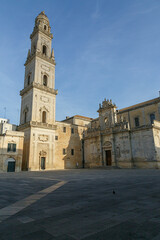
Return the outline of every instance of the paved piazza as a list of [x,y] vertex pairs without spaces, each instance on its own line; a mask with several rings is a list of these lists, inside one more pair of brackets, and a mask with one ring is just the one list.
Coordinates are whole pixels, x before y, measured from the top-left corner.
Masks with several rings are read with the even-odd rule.
[[17,240],[49,240],[53,239],[66,240],[82,239],[87,240],[112,239],[116,240],[123,239],[149,239],[160,240],[160,170],[146,170],[134,169],[124,170],[114,169],[110,170],[106,169],[91,170],[83,169],[75,170],[52,171],[44,172],[34,172],[4,173],[0,174],[0,239]]

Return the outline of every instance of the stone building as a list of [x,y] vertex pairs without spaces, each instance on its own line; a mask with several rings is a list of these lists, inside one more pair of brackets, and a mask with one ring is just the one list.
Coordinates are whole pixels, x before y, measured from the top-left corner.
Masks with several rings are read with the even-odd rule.
[[22,163],[23,143],[24,138],[24,134],[25,133],[16,131],[16,125],[13,125],[9,123],[8,119],[4,119],[0,118],[0,172],[12,172],[17,171],[15,172],[21,171]]
[[30,35],[31,41],[31,48],[28,52],[27,59],[25,63],[25,69],[24,88],[20,91],[21,99],[21,108],[20,125],[17,130],[24,132],[23,165],[23,170],[49,170],[56,169],[73,168],[77,166],[82,166],[82,160],[81,142],[83,131],[91,119],[86,117],[76,116],[61,122],[55,122],[55,108],[56,96],[58,92],[55,88],[55,61],[53,48],[51,48],[53,36],[50,31],[51,28],[47,17],[44,12],[41,12],[35,20],[35,25],[32,34]]
[[[42,11],[35,20],[35,25],[32,34],[30,35],[31,45],[25,64],[24,88],[20,91],[21,99],[21,107],[20,124],[17,129],[20,132],[3,130],[9,123],[4,123],[0,125],[1,132],[0,139],[0,169],[6,171],[8,166],[8,162],[15,162],[15,171],[20,170],[22,161],[22,169],[31,171],[75,168],[80,168],[85,167],[89,168],[96,167],[125,167],[160,168],[160,98],[153,99],[133,106],[118,110],[115,104],[110,101],[105,99],[99,106],[98,112],[99,116],[95,119],[90,118],[78,115],[71,117],[66,117],[66,119],[60,122],[55,120],[55,110],[56,96],[58,92],[55,88],[55,61],[54,52],[52,48],[52,35],[48,17]],[[23,162],[22,159],[22,151],[23,153]]]
[[130,107],[118,110],[115,104],[114,105],[110,99],[110,101],[105,99],[99,106],[98,112],[100,117],[91,121],[91,124],[85,132],[84,135],[84,145],[85,167],[109,166],[122,167],[132,168],[130,167],[151,168],[159,168],[160,166],[160,98],[156,98]]

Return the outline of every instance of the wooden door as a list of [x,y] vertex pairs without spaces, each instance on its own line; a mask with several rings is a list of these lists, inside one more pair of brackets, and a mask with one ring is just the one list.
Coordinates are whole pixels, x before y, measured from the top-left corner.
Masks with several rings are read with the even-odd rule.
[[8,167],[7,171],[10,172],[15,172],[15,162],[8,162]]
[[107,166],[111,166],[112,164],[111,154],[111,150],[107,150],[106,152],[105,150],[106,156],[106,164]]
[[41,157],[41,169],[43,169],[44,171],[45,167],[45,157]]

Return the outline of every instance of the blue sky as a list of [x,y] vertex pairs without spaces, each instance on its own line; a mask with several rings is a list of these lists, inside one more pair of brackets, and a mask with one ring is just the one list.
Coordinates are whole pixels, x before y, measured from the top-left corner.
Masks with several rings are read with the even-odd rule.
[[63,120],[66,116],[70,116],[78,114],[94,118],[98,116],[97,110],[100,103],[106,98],[112,99],[117,105],[119,109],[125,107],[147,100],[158,97],[160,88],[160,0],[44,0],[0,0],[0,7],[1,10],[0,17],[1,26],[0,45],[0,117],[4,117],[4,109],[6,106],[6,116],[13,123],[19,124],[19,116],[21,100],[18,92],[23,88],[24,74],[24,64],[30,44],[30,35],[33,29],[36,16],[44,10],[50,21],[51,29],[54,36],[53,45],[56,61],[56,88],[59,92],[57,96],[56,111],[56,120]]

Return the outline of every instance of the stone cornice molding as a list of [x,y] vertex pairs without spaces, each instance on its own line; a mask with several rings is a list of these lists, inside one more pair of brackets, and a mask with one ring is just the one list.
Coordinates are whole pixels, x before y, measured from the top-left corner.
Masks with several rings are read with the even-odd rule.
[[20,124],[22,125],[18,126],[18,129],[17,127],[18,131],[24,131],[22,130],[28,128],[33,127],[46,129],[55,130],[57,129],[57,125],[53,124],[44,123],[35,121],[30,121],[24,124]]
[[38,83],[32,82],[31,84],[20,91],[20,96],[22,96],[30,90],[30,89],[35,88],[36,88],[43,91],[56,95],[58,94],[58,90],[53,89],[46,86],[44,86]]
[[51,57],[45,56],[47,55],[40,53],[42,52],[37,52],[36,50],[36,52],[28,57],[24,65],[25,67],[30,61],[31,63],[32,59],[35,59],[33,58],[38,57],[54,65],[56,65],[55,59]]
[[41,32],[46,35],[51,39],[53,39],[53,34],[43,29],[43,27],[39,25],[40,26],[35,26],[31,35],[30,34],[30,39],[32,39],[35,35],[36,33]]

